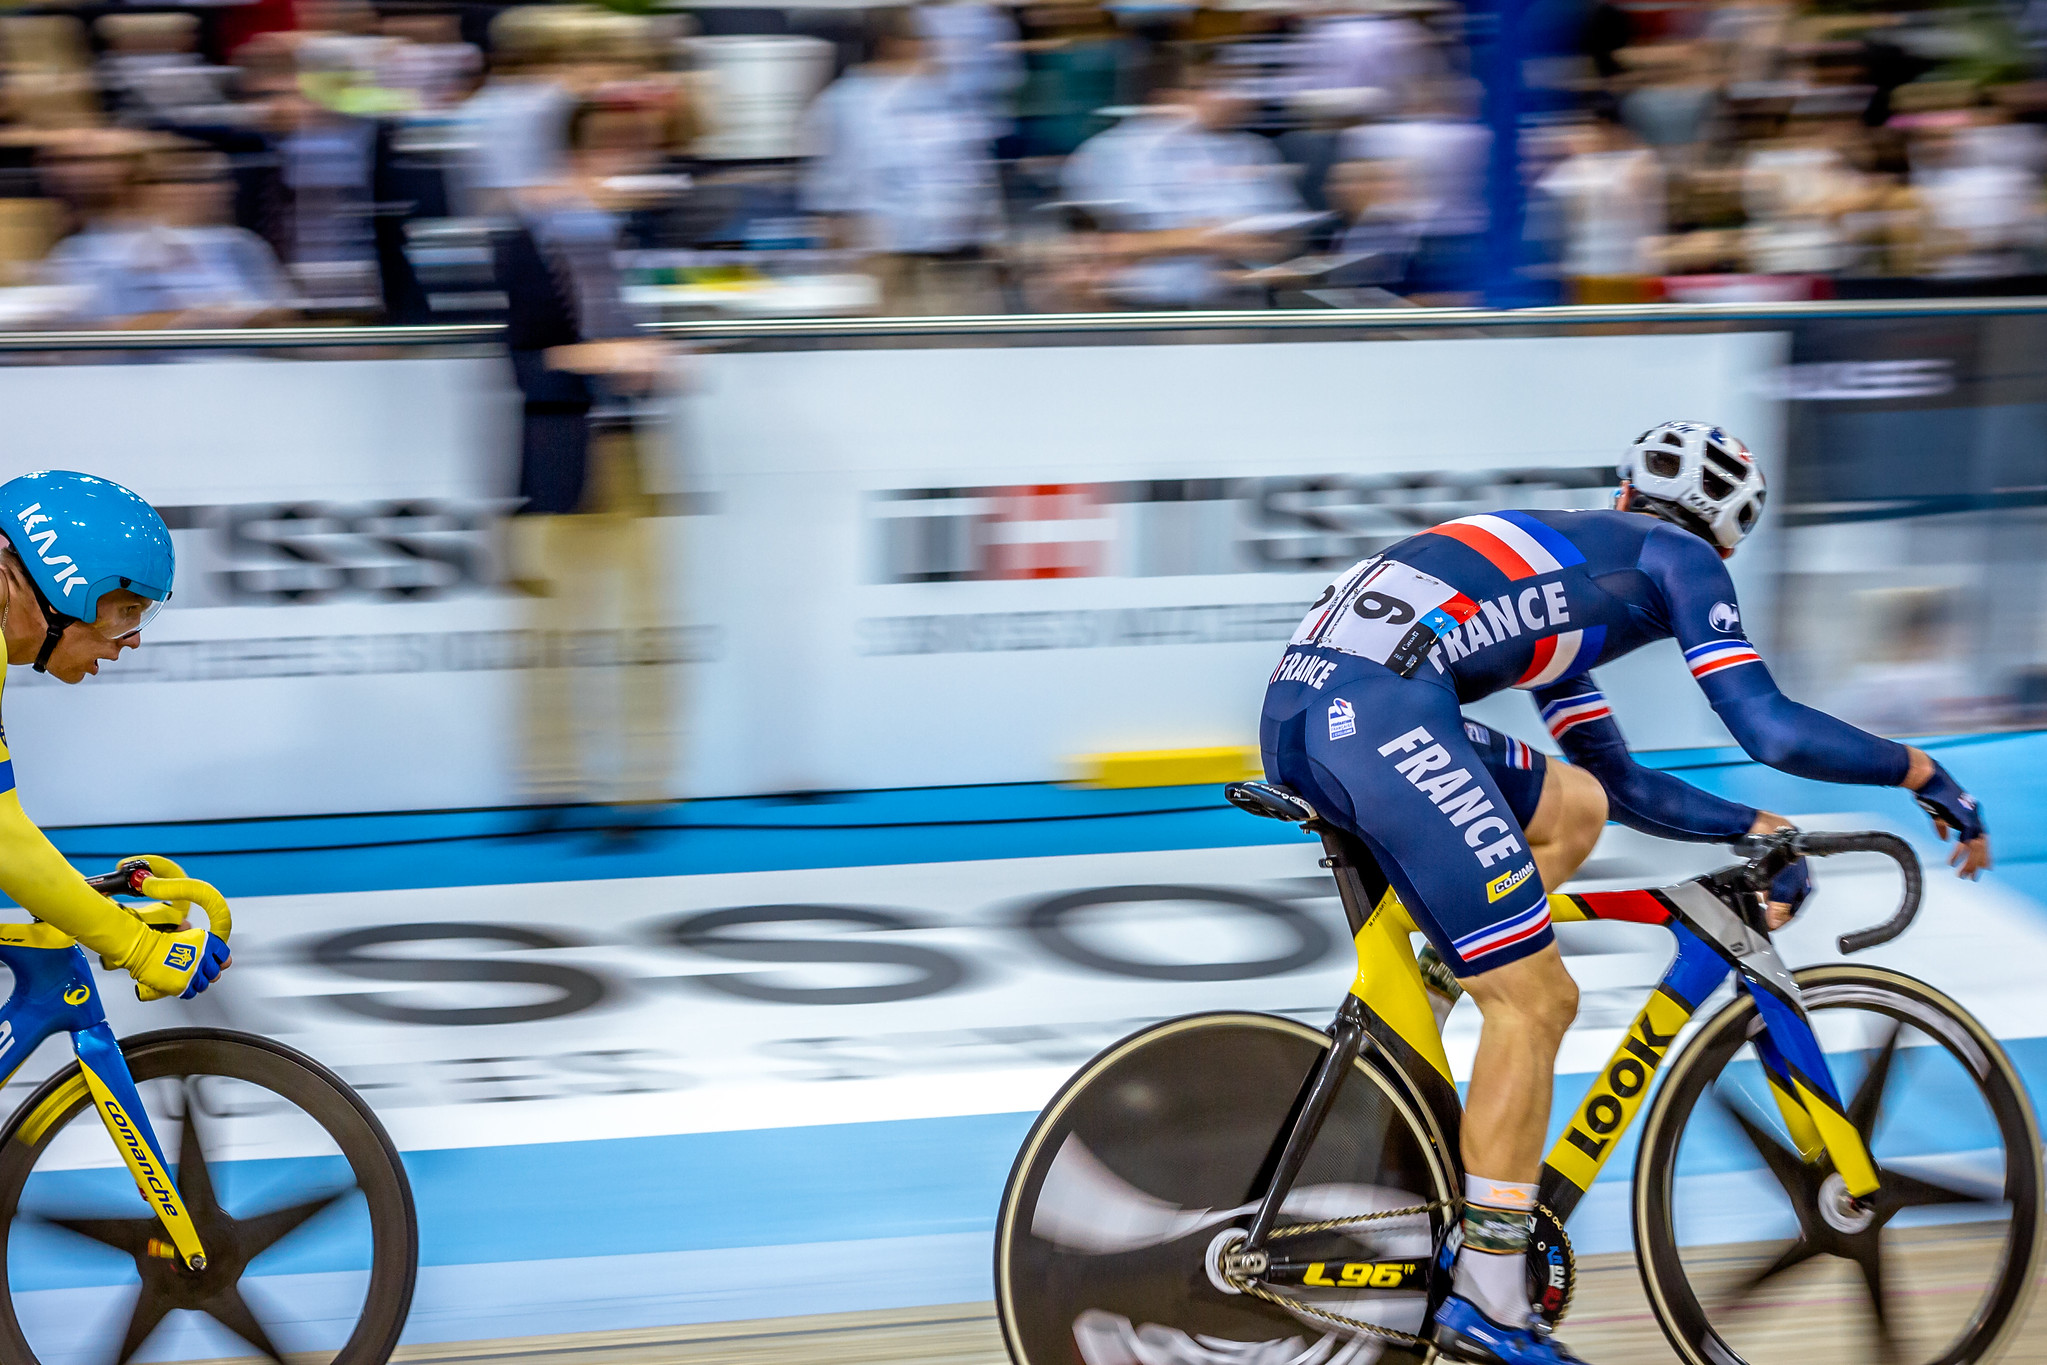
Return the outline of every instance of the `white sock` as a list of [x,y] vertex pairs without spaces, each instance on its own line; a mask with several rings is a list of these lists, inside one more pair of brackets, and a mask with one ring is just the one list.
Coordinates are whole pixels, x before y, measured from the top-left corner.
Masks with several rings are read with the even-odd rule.
[[1531,1234],[1538,1186],[1466,1175],[1463,1243],[1454,1267],[1452,1292],[1471,1301],[1489,1318],[1511,1328],[1524,1328],[1530,1317],[1525,1254]]

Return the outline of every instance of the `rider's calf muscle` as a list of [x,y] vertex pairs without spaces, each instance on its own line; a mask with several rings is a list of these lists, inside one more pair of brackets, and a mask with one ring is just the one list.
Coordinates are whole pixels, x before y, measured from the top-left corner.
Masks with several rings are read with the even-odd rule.
[[1495,1179],[1528,1182],[1538,1178],[1549,1117],[1555,1059],[1563,1037],[1578,1011],[1579,991],[1554,944],[1537,953],[1494,970],[1461,979],[1482,1014],[1482,1027],[1469,1089],[1462,1141],[1466,1169]]

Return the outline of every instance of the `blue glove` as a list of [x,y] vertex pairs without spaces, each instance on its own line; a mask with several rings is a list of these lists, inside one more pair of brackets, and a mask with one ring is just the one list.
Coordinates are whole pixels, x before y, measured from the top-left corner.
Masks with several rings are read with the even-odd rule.
[[192,973],[189,983],[179,997],[189,999],[205,991],[218,977],[228,964],[230,957],[229,947],[226,942],[209,932],[205,937],[205,945],[196,968]]
[[1982,813],[1977,803],[1941,765],[1935,762],[1933,776],[1913,796],[1919,807],[1931,817],[1953,829],[1961,842],[1967,843],[1986,833]]
[[1772,880],[1765,899],[1772,903],[1779,903],[1788,907],[1788,913],[1794,918],[1815,890],[1808,859],[1801,857],[1780,871]]

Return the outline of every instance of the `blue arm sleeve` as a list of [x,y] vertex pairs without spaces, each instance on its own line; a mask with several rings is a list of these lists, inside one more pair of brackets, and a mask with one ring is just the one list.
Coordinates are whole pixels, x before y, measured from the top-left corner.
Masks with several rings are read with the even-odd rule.
[[1634,760],[1607,703],[1588,673],[1578,673],[1532,693],[1546,725],[1572,763],[1589,771],[1606,790],[1611,818],[1629,827],[1663,838],[1697,842],[1722,842],[1748,833],[1757,815],[1755,809],[1711,795],[1670,774],[1644,767]]
[[1756,650],[1745,637],[1731,579],[1717,554],[1700,538],[1675,527],[1660,526],[1645,540],[1639,567],[1659,586],[1666,610],[1668,629],[1683,650],[1688,668],[1722,721],[1749,757],[1793,775],[1837,783],[1883,786],[1901,785],[1909,767],[1909,751],[1904,747],[1788,699],[1779,691]]

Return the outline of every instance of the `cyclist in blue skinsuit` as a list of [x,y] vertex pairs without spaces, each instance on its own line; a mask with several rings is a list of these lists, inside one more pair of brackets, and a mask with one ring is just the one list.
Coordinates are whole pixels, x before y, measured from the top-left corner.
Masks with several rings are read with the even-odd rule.
[[[1269,683],[1260,730],[1265,772],[1365,841],[1422,929],[1484,1015],[1462,1129],[1467,1198],[1452,1294],[1436,1318],[1437,1346],[1450,1358],[1496,1365],[1570,1365],[1577,1357],[1531,1329],[1523,1266],[1548,1118],[1557,1048],[1577,1009],[1577,990],[1553,942],[1546,899],[1588,855],[1607,818],[1672,839],[1718,842],[1789,826],[1780,816],[1719,798],[1633,761],[1590,670],[1652,642],[1673,637],[1715,711],[1750,757],[1800,777],[1910,789],[1942,835],[1959,835],[1952,863],[1971,879],[1991,862],[1981,811],[1954,779],[1923,751],[1880,738],[1783,697],[1745,633],[1725,559],[1758,521],[1765,497],[1764,477],[1745,447],[1715,426],[1677,421],[1647,431],[1630,450],[1613,511],[1508,512],[1461,518],[1400,542],[1343,574],[1305,617]],[[1461,717],[1459,706],[1511,686],[1531,692],[1568,765]],[[1772,923],[1787,920],[1811,886],[1801,864],[1772,888]]]

